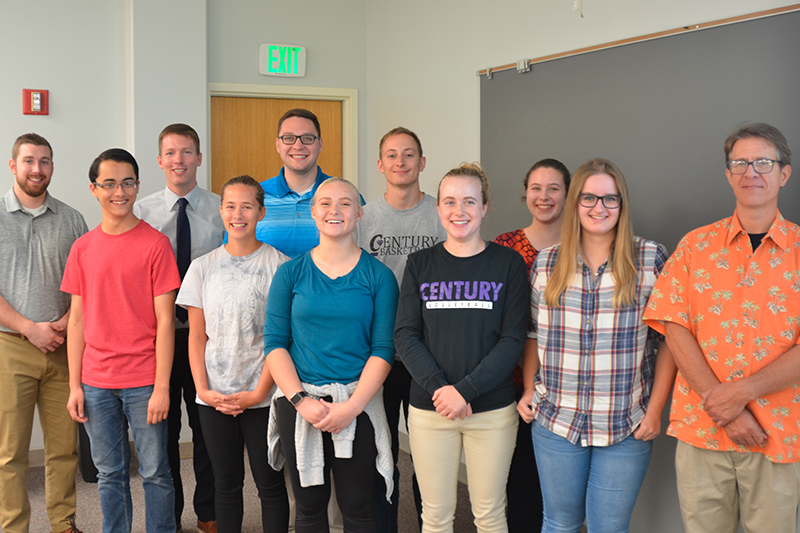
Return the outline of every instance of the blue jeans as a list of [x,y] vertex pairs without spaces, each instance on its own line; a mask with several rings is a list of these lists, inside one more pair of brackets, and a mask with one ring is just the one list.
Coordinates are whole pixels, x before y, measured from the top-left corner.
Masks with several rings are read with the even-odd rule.
[[176,529],[174,517],[174,493],[167,455],[167,422],[163,421],[153,425],[147,424],[148,401],[153,391],[153,386],[119,389],[103,389],[83,384],[85,398],[84,407],[87,420],[85,427],[91,443],[92,458],[98,470],[98,487],[103,517],[103,533],[130,533],[132,521],[132,507],[129,476],[130,464],[130,451],[128,441],[128,423],[133,435],[139,461],[139,472],[143,479],[146,509],[146,532],[151,533],[174,533]]
[[544,520],[542,533],[561,532],[579,532],[585,518],[588,530],[594,533],[617,533],[629,531],[631,515],[648,466],[652,447],[652,441],[643,442],[631,436],[612,446],[598,447],[574,445],[564,438],[554,434],[535,421],[532,425],[532,435],[544,506]]

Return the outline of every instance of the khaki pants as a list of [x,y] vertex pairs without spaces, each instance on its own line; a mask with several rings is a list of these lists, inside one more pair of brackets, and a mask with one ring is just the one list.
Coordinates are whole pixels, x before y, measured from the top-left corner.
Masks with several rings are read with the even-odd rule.
[[34,410],[37,405],[44,438],[45,458],[46,504],[51,530],[57,532],[67,529],[76,511],[75,476],[77,465],[77,425],[71,419],[66,408],[69,392],[69,384],[66,345],[51,353],[44,354],[27,340],[0,333],[0,389],[2,396],[0,403],[0,525],[5,533],[28,533],[30,518],[30,503],[27,495],[28,461]]
[[747,533],[767,532],[774,533],[795,533],[798,507],[800,500],[800,463],[772,463],[761,453],[743,453],[700,449],[679,441],[676,452],[677,484],[684,526],[687,533],[736,533],[740,516],[743,530]]
[[506,484],[517,435],[518,419],[515,404],[503,408],[476,414],[463,420],[450,421],[433,411],[417,409],[412,406],[409,413],[409,436],[412,455],[422,498],[423,533],[452,533],[457,500],[457,483],[463,448],[466,461],[469,494],[478,533],[496,532],[503,533],[508,531],[505,511],[506,501]]

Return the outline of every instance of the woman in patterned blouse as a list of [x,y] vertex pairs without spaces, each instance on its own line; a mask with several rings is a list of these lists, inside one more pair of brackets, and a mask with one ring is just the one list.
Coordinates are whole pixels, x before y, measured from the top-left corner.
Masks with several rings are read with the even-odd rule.
[[539,161],[528,171],[523,182],[525,193],[522,199],[526,204],[532,216],[532,223],[524,228],[502,234],[495,238],[496,243],[513,248],[521,254],[526,263],[529,273],[536,256],[540,250],[559,243],[565,202],[570,183],[570,172],[561,161],[547,158]]
[[642,321],[647,300],[668,256],[663,245],[633,235],[628,191],[624,177],[616,165],[605,159],[592,159],[577,170],[566,203],[561,243],[539,253],[531,273],[531,326],[529,341],[537,350],[526,350],[524,365],[524,393],[518,407],[523,418],[535,419],[532,432],[544,504],[544,531],[580,531],[585,518],[589,532],[628,532],[630,519],[649,461],[653,440],[660,432],[661,415],[675,377],[676,367],[663,339]]
[[[522,198],[533,218],[531,224],[527,227],[499,235],[494,242],[514,249],[521,254],[526,263],[528,274],[539,251],[558,243],[560,239],[565,202],[570,183],[570,173],[563,163],[555,159],[543,159],[534,164],[523,180],[525,194]],[[509,533],[517,533],[541,530],[543,509],[531,434],[531,424],[520,417],[518,434],[507,485],[507,513]],[[518,365],[514,370],[513,376],[517,391],[517,401],[522,396],[522,369]],[[530,406],[525,406],[526,411],[530,412]]]

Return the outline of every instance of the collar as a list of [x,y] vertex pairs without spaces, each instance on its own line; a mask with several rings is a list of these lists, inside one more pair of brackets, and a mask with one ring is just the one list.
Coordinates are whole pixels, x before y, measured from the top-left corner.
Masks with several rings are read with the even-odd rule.
[[[13,184],[11,188],[4,196],[7,213],[11,213],[17,211],[23,211],[23,207],[14,193],[14,187]],[[48,209],[54,213],[57,213],[56,203],[51,200],[51,196],[49,193],[45,192],[46,197],[43,205]]]
[[[281,167],[276,183],[277,194],[282,197],[291,194],[297,196],[301,196],[289,188],[285,177],[285,167]],[[322,182],[328,177],[322,171],[318,164],[317,167],[317,177],[313,187],[309,194],[313,194]]]
[[[765,239],[769,238],[780,248],[785,251],[789,249],[790,245],[789,232],[789,228],[786,221],[778,209],[775,219],[771,225],[764,238]],[[747,233],[741,226],[737,213],[735,212],[731,218],[725,242],[729,246],[739,235],[743,234],[749,237]]]
[[[170,187],[165,187],[164,191],[165,207],[168,213],[179,208],[178,201],[181,197],[168,188]],[[189,209],[196,210],[199,199],[198,197],[199,193],[199,185],[195,185],[195,187],[183,197],[187,200]]]

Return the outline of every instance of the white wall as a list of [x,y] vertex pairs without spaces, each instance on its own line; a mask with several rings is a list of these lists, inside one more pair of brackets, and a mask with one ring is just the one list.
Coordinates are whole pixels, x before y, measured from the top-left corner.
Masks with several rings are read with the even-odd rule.
[[[56,197],[81,210],[90,226],[99,222],[99,211],[89,190],[88,169],[93,158],[106,147],[122,145],[124,127],[121,101],[122,89],[121,5],[103,0],[84,0],[82,9],[77,9],[69,2],[39,1],[0,2],[0,20],[4,20],[4,31],[0,32],[0,60],[4,73],[0,86],[0,149],[5,156],[4,162],[10,159],[11,146],[18,135],[28,132],[36,132],[48,139],[54,150],[54,174],[49,190]],[[22,88],[49,89],[49,116],[22,115]],[[0,173],[0,193],[4,194],[13,185],[13,175],[4,164]],[[36,420],[30,449],[43,449],[43,439]],[[90,216],[96,210],[98,216]]]
[[[164,177],[156,162],[158,132],[170,122],[187,122],[196,128],[205,142],[208,126],[206,78],[206,12],[204,0],[172,0],[165,2],[150,0],[84,0],[79,3],[55,0],[13,1],[0,2],[0,19],[6,22],[0,36],[0,60],[5,74],[0,84],[0,148],[9,149],[18,135],[32,130],[44,135],[54,147],[54,177],[49,190],[57,197],[82,212],[90,228],[100,223],[100,211],[88,188],[88,169],[94,157],[107,148],[122,147],[131,150],[140,165],[141,194],[148,194],[164,186]],[[22,116],[22,88],[48,89],[50,93],[50,114],[46,116]],[[14,180],[9,171],[0,177],[0,188],[4,193]],[[198,176],[202,184],[207,180],[202,166]]]
[[[124,145],[122,46],[121,3],[104,0],[84,0],[78,9],[74,3],[55,0],[35,0],[31,1],[7,1],[0,3],[0,20],[4,20],[4,29],[0,34],[0,60],[4,73],[0,86],[0,149],[9,159],[11,147],[16,137],[23,133],[33,131],[48,139],[54,149],[54,175],[49,189],[55,196],[82,211],[90,227],[99,222],[99,209],[89,191],[88,169],[94,157],[106,148]],[[50,107],[48,116],[22,115],[22,88],[49,89]],[[0,171],[0,189],[4,195],[14,181],[9,170]]]
[[[202,153],[207,151],[209,131],[208,117],[206,27],[206,0],[124,0],[129,8],[125,17],[130,29],[126,44],[128,80],[133,80],[126,88],[127,131],[130,148],[140,167],[140,197],[165,188],[165,177],[157,162],[158,150],[157,143],[158,135],[166,125],[178,122],[189,124],[199,133]],[[205,162],[198,170],[198,183],[205,188],[208,184],[209,165]]]

